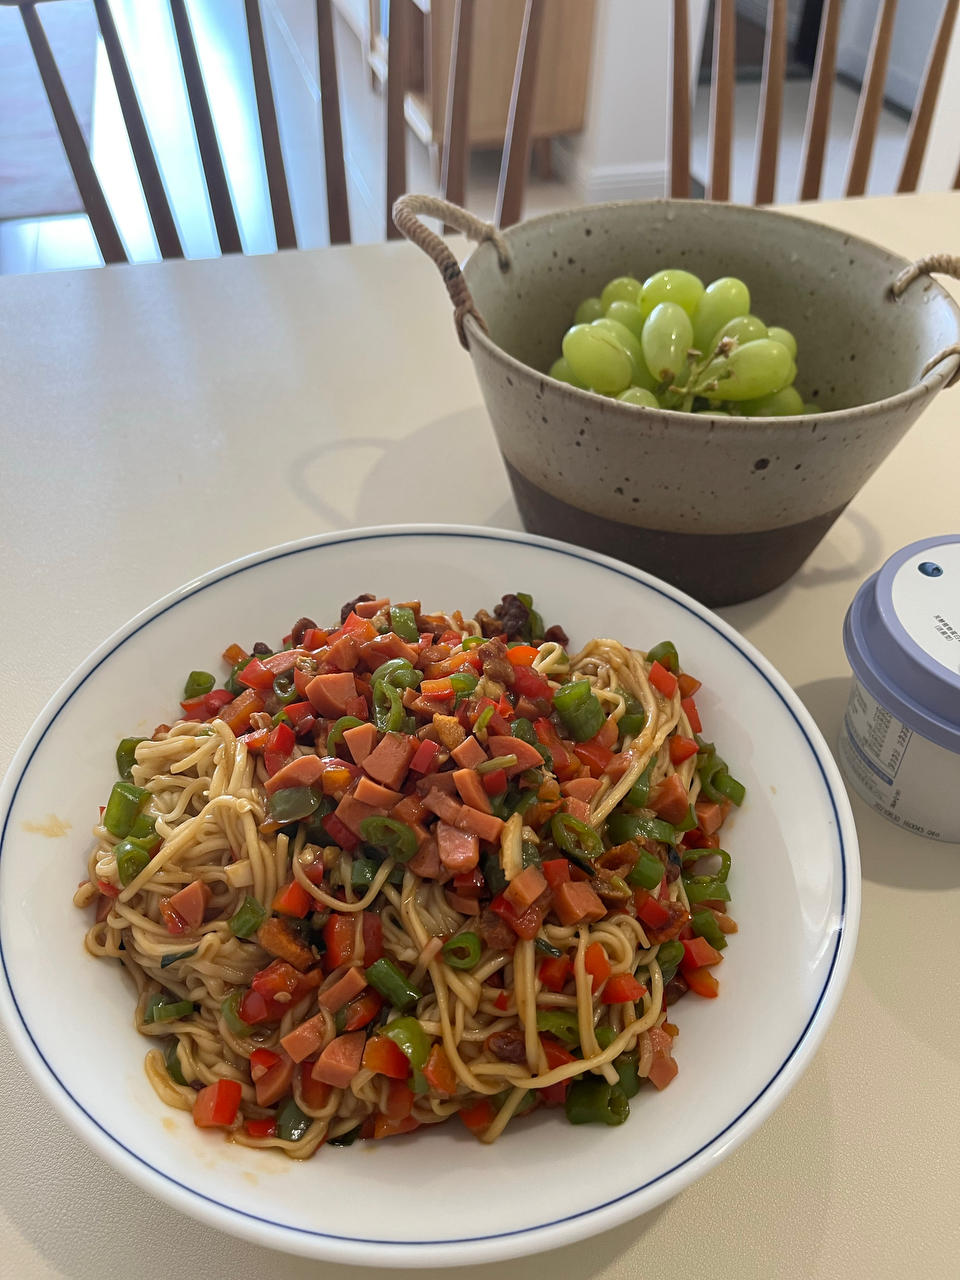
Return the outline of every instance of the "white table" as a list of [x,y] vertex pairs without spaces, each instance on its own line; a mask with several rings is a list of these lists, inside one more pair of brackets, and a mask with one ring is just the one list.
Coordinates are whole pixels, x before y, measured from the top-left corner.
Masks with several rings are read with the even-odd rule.
[[[3,584],[1,769],[49,695],[96,644],[151,600],[219,563],[281,541],[337,527],[418,519],[520,527],[468,356],[457,346],[445,293],[427,259],[404,243],[289,254],[0,279],[0,580]],[[943,1277],[960,1275],[960,1017],[960,848],[918,841],[884,822],[853,797],[864,871],[863,915],[856,963],[842,1006],[813,1065],[778,1112],[723,1165],[660,1210],[564,1252],[476,1269],[476,1280],[714,1277]],[[198,1225],[128,1184],[81,1143],[41,1097],[0,1033],[0,1277],[166,1280],[183,1266],[198,1276],[253,1280],[323,1276],[370,1280],[377,1273],[273,1255]],[[859,583],[901,544],[959,525],[960,389],[942,394],[875,475],[793,581],[765,598],[722,611],[784,672],[833,742],[849,677],[840,640],[843,614]],[[939,249],[960,250],[960,193],[807,205],[802,212],[915,257]],[[464,482],[417,500],[422,458],[454,446]]]

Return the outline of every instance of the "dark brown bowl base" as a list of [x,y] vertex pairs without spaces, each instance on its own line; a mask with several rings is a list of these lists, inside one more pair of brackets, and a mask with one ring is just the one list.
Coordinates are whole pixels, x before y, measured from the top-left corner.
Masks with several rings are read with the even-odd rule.
[[755,598],[782,584],[798,569],[843,510],[842,506],[814,519],[779,528],[749,533],[721,534],[676,533],[638,527],[585,512],[550,495],[521,474],[504,459],[524,527],[530,532],[574,543],[630,563],[682,589],[707,606],[729,605]]

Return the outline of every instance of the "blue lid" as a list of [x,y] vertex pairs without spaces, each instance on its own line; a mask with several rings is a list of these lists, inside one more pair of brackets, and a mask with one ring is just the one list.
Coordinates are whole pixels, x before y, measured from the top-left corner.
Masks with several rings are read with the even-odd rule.
[[960,533],[919,540],[896,553],[858,590],[844,622],[844,647],[853,672],[874,698],[911,728],[941,746],[960,753]]

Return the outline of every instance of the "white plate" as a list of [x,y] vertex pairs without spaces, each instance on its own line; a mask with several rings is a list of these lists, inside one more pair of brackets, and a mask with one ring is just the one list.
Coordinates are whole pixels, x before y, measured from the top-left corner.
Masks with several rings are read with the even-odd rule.
[[[813,721],[784,680],[745,640],[708,610],[638,570],[573,547],[518,533],[430,526],[340,532],[267,551],[216,570],[147,609],[95,652],[50,701],[21,747],[0,792],[0,1005],[19,1053],[53,1103],[98,1152],[144,1188],[211,1225],[269,1246],[320,1258],[384,1266],[464,1264],[540,1251],[604,1230],[661,1203],[718,1163],[771,1113],[811,1059],[837,1006],[853,957],[861,898],[855,828],[838,771]],[[706,731],[747,787],[747,801],[729,825],[733,908],[741,929],[724,954],[719,1000],[686,997],[676,1008],[678,1076],[665,1093],[643,1089],[621,1127],[568,1126],[561,1113],[542,1113],[517,1123],[492,1147],[481,1146],[456,1120],[435,1131],[320,1153],[306,1164],[230,1145],[159,1102],[142,1072],[146,1042],[134,1031],[132,988],[118,967],[87,957],[81,944],[89,918],[71,905],[72,892],[85,873],[88,831],[115,778],[113,755],[118,739],[172,718],[184,676],[192,668],[220,669],[216,657],[229,641],[276,640],[303,613],[328,621],[343,601],[363,591],[400,598],[420,597],[428,608],[475,610],[516,589],[531,591],[547,623],[562,622],[577,646],[593,635],[610,635],[641,648],[670,637],[704,686],[697,699]],[[52,813],[71,825],[67,838],[50,839],[28,829]]]

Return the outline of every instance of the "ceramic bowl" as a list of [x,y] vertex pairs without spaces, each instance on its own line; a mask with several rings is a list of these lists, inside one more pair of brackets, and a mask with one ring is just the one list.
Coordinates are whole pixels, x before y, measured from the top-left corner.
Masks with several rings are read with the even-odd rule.
[[[927,361],[960,340],[960,309],[940,286],[924,275],[895,300],[889,286],[908,262],[870,243],[803,219],[761,209],[692,201],[648,201],[590,206],[532,219],[502,233],[511,260],[504,271],[493,243],[480,244],[463,266],[463,277],[489,330],[467,315],[464,333],[525,527],[629,560],[713,605],[733,603],[769,591],[792,575],[932,398],[957,372],[960,356],[950,355],[924,374]],[[798,342],[798,389],[819,411],[804,417],[743,419],[638,409],[546,377],[578,303],[616,275],[631,274],[641,279],[668,265],[689,269],[705,281],[732,274],[749,284],[754,313],[793,332]]]

